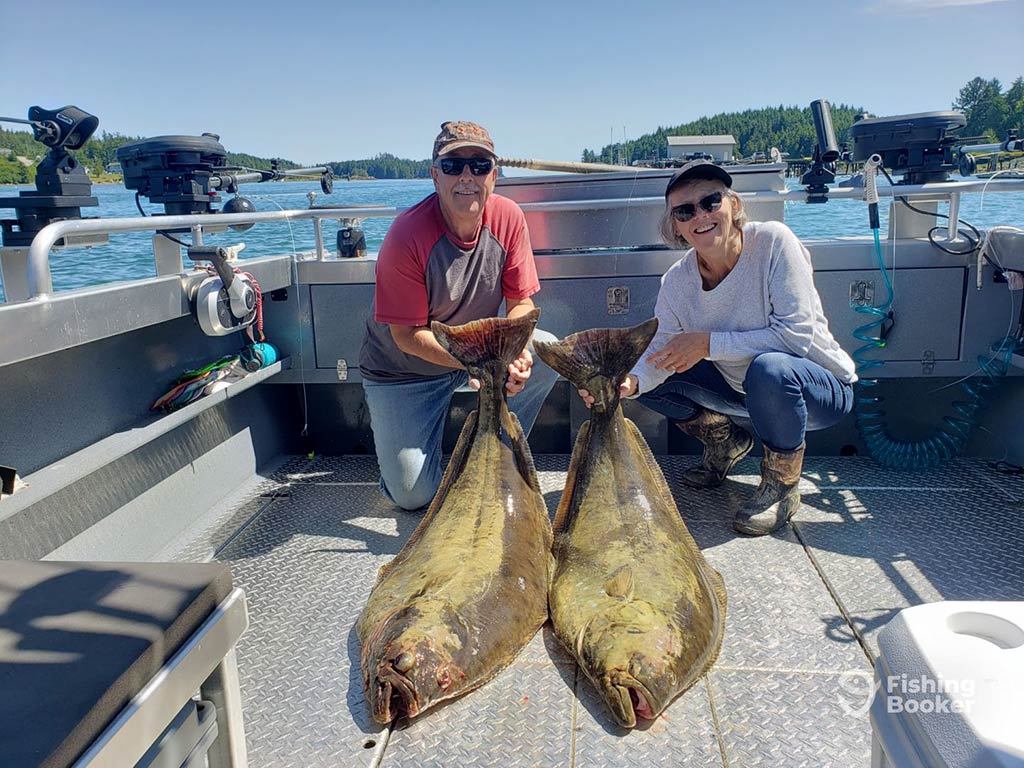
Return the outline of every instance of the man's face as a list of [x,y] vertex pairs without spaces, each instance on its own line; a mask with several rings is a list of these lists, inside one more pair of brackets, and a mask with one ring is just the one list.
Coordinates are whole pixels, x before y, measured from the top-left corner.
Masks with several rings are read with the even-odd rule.
[[441,156],[431,167],[430,171],[443,211],[449,216],[465,219],[471,216],[482,217],[485,202],[494,189],[498,173],[496,165],[485,175],[478,176],[473,174],[469,165],[465,165],[458,175],[444,174],[438,164],[444,159],[491,159],[487,152],[474,147],[463,147]]

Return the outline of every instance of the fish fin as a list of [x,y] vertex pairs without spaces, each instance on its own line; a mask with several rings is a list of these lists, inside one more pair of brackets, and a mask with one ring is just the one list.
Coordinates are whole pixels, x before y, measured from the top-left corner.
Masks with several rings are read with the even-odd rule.
[[541,493],[540,485],[533,458],[528,446],[527,438],[516,415],[506,407],[502,407],[502,419],[512,445],[513,455],[520,473],[534,491]]
[[438,321],[431,322],[431,329],[439,344],[472,373],[480,371],[486,363],[498,361],[497,369],[503,371],[523,352],[531,338],[541,311],[535,308],[525,315],[514,319],[502,318],[487,318],[456,326],[450,326]]
[[687,690],[702,677],[708,677],[707,683],[710,685],[710,673],[720,654],[724,639],[725,621],[725,614],[723,610],[721,614],[721,620],[715,636],[712,640],[714,644],[713,650],[708,656],[706,661],[685,690]]
[[[638,427],[629,418],[624,420],[634,439],[639,452],[644,459],[654,483],[662,495],[667,508],[675,509],[678,519],[681,539],[688,548],[703,559],[703,555],[685,524],[675,502],[674,497],[661,469]],[[706,566],[707,571],[713,571],[710,566]]]
[[634,576],[632,567],[628,565],[624,565],[605,583],[604,588],[607,595],[614,598],[621,598],[627,601],[632,601],[634,593]]
[[516,642],[517,647],[508,657],[495,662],[491,668],[468,685],[462,687],[448,695],[435,699],[432,705],[448,699],[463,695],[477,689],[491,681],[509,667],[519,658],[523,651],[547,620],[546,617],[538,623],[532,622],[528,625],[521,639]]
[[[718,603],[720,609],[718,613],[719,621],[713,631],[714,635],[712,641],[714,645],[713,651],[708,655],[707,660],[697,678],[708,674],[720,654],[725,632],[725,628],[727,608],[727,595],[724,580],[720,573],[708,564],[705,559],[702,570],[706,575],[711,586],[713,597]],[[692,542],[695,549],[696,543]],[[692,537],[688,537],[691,542]]]
[[438,489],[422,520],[396,556],[382,567],[378,574],[378,582],[382,580],[388,573],[403,562],[421,537],[446,498],[454,477],[461,472],[477,429],[478,411],[471,411],[465,422]]
[[543,361],[579,388],[593,390],[595,377],[607,380],[615,385],[629,372],[649,345],[657,330],[658,320],[654,318],[632,328],[615,328],[593,329],[570,335],[557,342],[534,342],[534,349]]
[[580,467],[584,460],[585,448],[590,429],[590,420],[584,422],[580,429],[572,451],[570,464],[564,488],[552,526],[555,533],[559,532],[567,525],[571,508],[574,512],[576,493],[577,477],[579,473]]
[[637,426],[632,420],[625,417],[624,421],[633,438],[637,449],[652,476],[653,481],[666,502],[678,512],[678,508],[675,503],[674,497],[661,469],[650,449],[649,445]]
[[724,634],[727,602],[725,585],[722,577],[707,561],[679,513],[669,486],[647,443],[639,429],[630,419],[624,419],[634,437],[640,454],[644,457],[655,484],[663,495],[668,508],[675,509],[678,516],[679,539],[694,556],[695,561],[700,564],[698,571],[704,575],[710,588],[711,595],[718,603],[720,609],[718,613],[719,619],[718,625],[715,629],[715,648],[700,674],[704,674],[716,661],[720,651]]
[[727,594],[724,580],[720,573],[715,569],[709,566],[709,576],[715,593],[724,614],[727,606]]

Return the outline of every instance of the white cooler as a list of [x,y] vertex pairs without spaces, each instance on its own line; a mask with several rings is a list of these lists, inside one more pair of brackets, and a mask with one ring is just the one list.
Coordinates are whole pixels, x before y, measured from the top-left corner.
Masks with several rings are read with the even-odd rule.
[[872,764],[876,768],[886,766],[934,768],[952,767],[975,768],[1024,768],[1024,602],[936,602],[903,609],[879,634],[879,655],[875,667],[876,692],[869,711],[873,732]]

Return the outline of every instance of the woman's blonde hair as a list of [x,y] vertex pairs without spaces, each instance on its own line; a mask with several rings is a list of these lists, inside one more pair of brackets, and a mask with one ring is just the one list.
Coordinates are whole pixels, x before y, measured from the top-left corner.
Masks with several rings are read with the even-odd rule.
[[[676,249],[683,249],[691,247],[684,237],[677,234],[673,225],[674,220],[667,200],[660,221],[660,232],[663,242],[670,247]],[[735,227],[742,228],[748,220],[746,212],[741,199],[731,188],[723,188],[723,194],[731,200],[733,208],[733,215],[732,222]]]

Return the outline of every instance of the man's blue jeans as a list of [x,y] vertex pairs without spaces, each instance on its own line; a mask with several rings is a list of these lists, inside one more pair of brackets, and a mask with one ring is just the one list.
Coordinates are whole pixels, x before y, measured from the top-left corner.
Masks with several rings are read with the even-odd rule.
[[733,389],[712,362],[704,360],[688,370],[674,375],[652,391],[639,395],[639,402],[673,420],[684,421],[693,417],[700,407],[730,416],[749,419],[761,440],[772,450],[788,453],[803,444],[805,432],[823,429],[833,426],[852,410],[854,402],[852,385],[842,383],[831,373],[816,363],[785,353],[772,352],[760,355],[753,360],[744,379],[745,396]]
[[[377,458],[381,474],[380,485],[382,493],[399,506],[407,510],[417,510],[429,504],[440,485],[443,431],[453,392],[469,380],[466,370],[453,370],[441,377],[393,383],[363,380],[364,396],[369,408]],[[516,415],[524,431],[528,435],[546,398],[557,378],[558,374],[533,354],[534,363],[525,389],[507,400],[509,408]],[[535,330],[533,340],[557,341],[556,337],[544,330]]]

